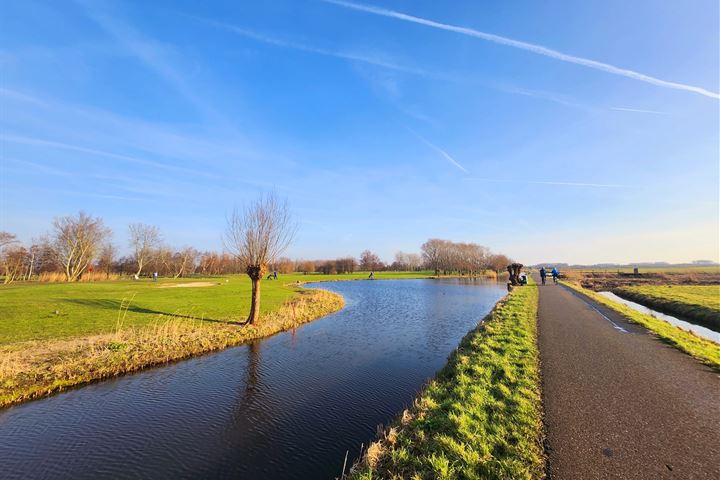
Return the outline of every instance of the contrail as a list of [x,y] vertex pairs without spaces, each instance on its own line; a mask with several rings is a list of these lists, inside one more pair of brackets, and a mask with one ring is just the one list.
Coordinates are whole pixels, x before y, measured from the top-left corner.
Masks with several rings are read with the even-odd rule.
[[360,62],[402,72],[428,77],[435,77],[439,76],[430,72],[420,69],[400,65],[377,58],[370,57],[347,52],[329,50],[300,43],[283,40],[246,29],[230,24],[202,17],[187,15],[189,17],[215,27],[220,28],[256,41],[282,48],[286,48],[353,61]]
[[551,181],[536,181],[530,180],[508,179],[482,178],[468,178],[468,180],[481,182],[504,183],[518,183],[527,184],[548,185],[571,186],[606,188],[624,188],[628,187],[627,185],[617,184],[607,184],[591,183],[573,182]]
[[58,149],[73,151],[112,158],[128,162],[163,169],[181,172],[193,175],[197,175],[214,178],[214,175],[199,171],[139,158],[76,145],[48,140],[16,135],[9,135],[1,134],[0,141],[36,146],[40,146]]
[[410,128],[406,126],[406,129],[423,143],[440,154],[444,158],[453,165],[464,172],[468,174],[468,171],[445,151],[432,143],[426,139]]
[[617,111],[627,112],[644,113],[664,115],[667,115],[667,112],[657,111],[653,110],[639,109],[619,107],[611,107],[610,110]]
[[470,28],[447,24],[375,6],[355,3],[343,0],[320,0],[324,2],[351,9],[397,19],[457,33],[524,50],[537,54],[617,75],[668,88],[687,91],[720,100],[720,94],[695,86],[664,80],[627,69],[622,68],[609,64],[568,54],[543,46],[480,31]]

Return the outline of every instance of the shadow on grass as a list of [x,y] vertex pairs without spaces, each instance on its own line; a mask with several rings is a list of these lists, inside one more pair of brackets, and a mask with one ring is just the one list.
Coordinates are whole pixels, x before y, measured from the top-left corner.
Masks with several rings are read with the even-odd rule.
[[246,321],[240,321],[222,320],[175,313],[170,313],[146,308],[131,304],[129,305],[125,304],[120,301],[112,299],[66,299],[63,301],[73,304],[102,309],[119,311],[125,309],[130,312],[143,314],[160,315],[171,317],[195,320],[206,322],[240,326],[246,324]]

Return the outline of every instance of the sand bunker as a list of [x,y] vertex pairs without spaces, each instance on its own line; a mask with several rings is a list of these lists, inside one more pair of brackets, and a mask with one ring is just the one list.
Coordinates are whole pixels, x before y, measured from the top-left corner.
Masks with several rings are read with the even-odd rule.
[[214,282],[210,282],[204,281],[206,282],[191,282],[187,283],[169,284],[161,285],[157,288],[182,288],[203,287],[208,287],[218,285],[218,284]]

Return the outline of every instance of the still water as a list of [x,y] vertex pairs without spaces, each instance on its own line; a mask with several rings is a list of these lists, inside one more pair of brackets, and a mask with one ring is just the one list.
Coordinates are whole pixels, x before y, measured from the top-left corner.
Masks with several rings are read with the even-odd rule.
[[637,311],[665,321],[682,329],[692,332],[701,337],[715,342],[720,344],[720,333],[699,325],[685,321],[670,315],[659,312],[637,303],[623,298],[611,292],[604,291],[599,293],[607,298],[627,306]]
[[386,424],[411,403],[418,390],[444,363],[465,333],[482,319],[505,293],[505,286],[494,282],[459,280],[399,280],[332,282],[312,286],[338,292],[346,298],[346,307],[340,312],[273,337],[216,353],[92,385],[0,411],[0,476],[4,479],[53,478],[174,478],[318,479],[339,477],[347,450],[350,464],[362,445],[373,438],[378,424]]

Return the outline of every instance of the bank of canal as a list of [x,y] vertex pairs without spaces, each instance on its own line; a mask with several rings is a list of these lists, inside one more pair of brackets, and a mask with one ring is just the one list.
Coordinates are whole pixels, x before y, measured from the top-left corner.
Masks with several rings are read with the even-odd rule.
[[334,291],[346,297],[346,308],[325,318],[254,343],[73,390],[48,398],[12,407],[0,412],[0,468],[5,478],[223,478],[332,478],[339,475],[346,450],[350,452],[348,463],[359,453],[360,444],[374,438],[377,424],[388,423],[411,402],[420,388],[445,362],[462,337],[482,319],[505,293],[503,284],[481,280],[398,280],[324,283],[310,286]]
[[652,309],[636,302],[623,298],[612,292],[607,291],[597,292],[603,296],[609,299],[629,307],[636,311],[664,321],[679,328],[693,333],[698,336],[712,341],[716,343],[720,344],[720,333],[705,327]]

